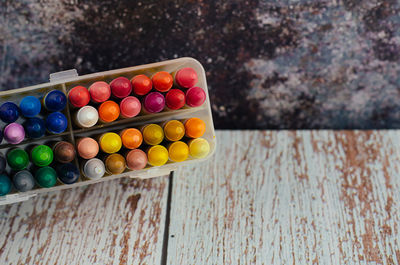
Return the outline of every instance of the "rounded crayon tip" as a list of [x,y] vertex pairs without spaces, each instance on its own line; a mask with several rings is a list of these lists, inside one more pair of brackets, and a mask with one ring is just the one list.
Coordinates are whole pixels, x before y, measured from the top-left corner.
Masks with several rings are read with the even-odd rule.
[[136,149],[129,151],[127,155],[126,156],[126,163],[128,168],[132,170],[139,170],[144,168],[147,164],[147,162],[148,162],[146,153],[139,149]]
[[164,132],[162,128],[159,125],[155,124],[149,124],[144,127],[143,127],[142,131],[143,135],[143,139],[147,144],[152,145],[157,145],[161,143],[163,141],[164,137]]
[[116,102],[112,101],[106,101],[102,103],[99,108],[99,118],[104,122],[111,122],[115,120],[119,117],[120,111],[119,105]]
[[164,126],[164,134],[166,139],[170,141],[177,141],[181,139],[185,134],[185,128],[181,121],[175,120],[170,120],[172,121],[168,121]]
[[19,115],[19,109],[17,105],[11,102],[4,102],[0,107],[0,118],[3,122],[8,123],[12,123],[16,121],[18,119]]
[[40,167],[47,166],[53,161],[53,152],[51,148],[49,146],[45,145],[39,145],[32,149],[31,156],[32,162],[36,165]]
[[115,79],[110,83],[110,85],[111,91],[114,96],[118,98],[124,98],[128,96],[131,92],[132,91],[132,87],[131,83],[129,79],[125,77],[119,77]]
[[189,151],[191,156],[198,159],[206,157],[210,151],[210,147],[208,141],[202,138],[196,138],[198,139],[194,139],[189,142]]
[[102,151],[109,154],[118,152],[121,148],[122,146],[122,142],[121,138],[118,134],[114,133],[104,133],[100,138],[100,147]]
[[23,127],[23,126],[17,123],[11,123],[5,127],[4,132],[4,139],[11,144],[18,144],[22,142],[24,140],[25,136],[25,131]]
[[155,146],[150,147],[147,152],[148,159],[148,163],[153,166],[161,166],[165,164],[168,160],[168,150],[163,146],[159,145],[155,145]]
[[63,132],[67,129],[68,123],[67,119],[64,114],[63,114],[60,112],[53,112],[47,116],[46,121],[45,123],[48,131],[54,134],[58,134]]
[[76,151],[74,147],[71,143],[63,141],[59,142],[55,145],[53,150],[54,156],[57,161],[61,163],[67,163],[72,161],[76,156]]
[[55,170],[51,167],[47,166],[41,168],[36,171],[35,176],[36,182],[37,182],[39,186],[46,188],[53,187],[57,182],[57,174]]
[[73,88],[68,92],[68,99],[72,106],[79,108],[86,106],[89,103],[90,99],[90,94],[87,88],[82,86],[77,86]]
[[166,94],[165,98],[166,104],[169,109],[176,110],[181,108],[185,105],[186,99],[185,93],[179,89],[172,89]]
[[11,191],[12,184],[11,181],[8,176],[4,174],[0,174],[0,196],[3,196],[7,194]]
[[93,107],[91,106],[85,106],[81,108],[76,112],[74,119],[76,125],[82,128],[88,128],[92,127],[97,124],[99,117],[98,111]]
[[106,82],[102,81],[96,81],[98,82],[94,82],[89,88],[89,92],[92,100],[96,103],[100,103],[105,101],[109,99],[111,95],[111,89],[109,85]]
[[201,137],[205,133],[206,127],[205,122],[198,118],[191,118],[187,120],[184,125],[185,127],[185,135],[190,138],[197,138]]
[[175,75],[175,81],[177,85],[183,88],[190,88],[194,86],[197,82],[198,81],[198,77],[196,72],[193,68],[187,67],[185,68],[183,68],[177,71]]
[[89,159],[93,158],[98,154],[99,150],[99,146],[97,142],[97,141],[92,138],[88,137],[83,138],[79,139],[78,139],[76,144],[77,148],[76,148],[78,152],[79,156],[80,156],[85,159]]
[[132,79],[131,81],[134,93],[137,95],[145,95],[151,91],[153,85],[151,79],[145,75],[138,75],[133,78]]
[[163,95],[161,93],[157,92],[151,92],[145,97],[143,106],[146,111],[150,113],[156,113],[160,112],[164,109],[165,103],[165,99]]
[[31,138],[38,138],[43,137],[46,131],[45,121],[39,118],[29,118],[24,124],[24,126],[27,136]]
[[171,88],[173,84],[173,78],[170,73],[163,71],[162,71],[155,73],[152,77],[152,79],[153,87],[157,90],[161,92],[166,92],[171,89]]
[[22,170],[26,168],[29,162],[29,157],[27,153],[27,152],[22,149],[18,148],[12,150],[7,153],[7,161],[9,166],[14,170]]
[[138,115],[140,112],[141,108],[141,104],[139,100],[135,97],[131,96],[128,96],[121,101],[120,106],[120,112],[123,117],[128,118],[134,117]]
[[115,153],[108,156],[107,157],[105,161],[105,165],[107,172],[109,172],[111,174],[120,174],[124,172],[126,168],[126,163],[125,158],[121,155],[117,153]]
[[22,192],[25,192],[33,189],[35,185],[35,181],[33,176],[29,171],[25,170],[21,171],[20,171],[15,174],[12,179],[15,187],[18,190]]
[[20,109],[23,116],[28,117],[33,117],[39,114],[41,110],[41,104],[39,99],[33,96],[27,96],[23,98],[20,103]]
[[94,158],[89,160],[84,164],[83,169],[83,173],[87,178],[92,179],[98,179],[104,176],[105,172],[105,166],[103,162],[100,159]]
[[76,182],[79,178],[80,174],[78,169],[75,164],[69,163],[63,163],[65,164],[61,164],[57,165],[56,169],[58,177],[61,182],[65,184],[72,184]]
[[189,89],[188,89],[186,93],[186,104],[191,107],[196,107],[200,106],[205,102],[206,98],[206,94],[204,90],[202,88],[198,87],[193,87]]
[[169,157],[172,161],[176,162],[180,162],[184,161],[188,158],[189,154],[189,148],[187,144],[181,141],[176,141],[171,144],[168,149]]
[[120,133],[121,140],[124,147],[130,149],[135,149],[139,147],[142,143],[143,139],[141,132],[137,129],[133,128],[129,128],[124,130]]
[[52,90],[46,94],[43,101],[44,103],[45,108],[49,111],[54,112],[62,111],[65,107],[67,103],[67,99],[65,95],[62,91],[56,90]]

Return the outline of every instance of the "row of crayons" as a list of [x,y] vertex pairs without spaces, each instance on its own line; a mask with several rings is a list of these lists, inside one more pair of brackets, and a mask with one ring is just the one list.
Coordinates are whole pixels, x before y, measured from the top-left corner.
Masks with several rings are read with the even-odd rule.
[[[97,179],[102,177],[106,172],[110,174],[122,174],[126,169],[133,170],[140,170],[147,166],[161,166],[169,161],[180,162],[188,159],[189,155],[194,158],[202,158],[208,155],[210,148],[208,141],[202,138],[205,131],[205,123],[201,119],[191,118],[183,122],[176,120],[172,120],[160,125],[156,124],[146,124],[139,130],[135,128],[125,129],[118,134],[109,132],[98,136],[98,141],[89,137],[84,137],[77,140],[76,148],[70,143],[63,141],[57,143],[51,147],[47,145],[38,145],[27,151],[20,148],[13,149],[7,153],[6,159],[0,155],[0,195],[5,195],[11,191],[11,181],[8,176],[3,173],[7,163],[13,171],[18,171],[11,177],[15,188],[20,191],[27,191],[35,187],[35,181],[41,187],[49,188],[57,184],[57,179],[64,184],[73,184],[79,179],[80,171],[72,162],[75,158],[77,153],[81,158],[85,159],[81,164],[81,171],[87,179]],[[33,165],[39,168],[33,176],[29,171],[25,170],[29,163],[29,151]],[[147,144],[146,152],[138,148],[142,145],[142,141]],[[100,159],[95,157],[99,154],[99,149],[104,153]],[[125,151],[124,156],[118,153],[123,146]],[[161,144],[164,140],[168,140],[167,148]],[[186,141],[180,141],[185,137]],[[51,167],[52,162],[55,166]]]

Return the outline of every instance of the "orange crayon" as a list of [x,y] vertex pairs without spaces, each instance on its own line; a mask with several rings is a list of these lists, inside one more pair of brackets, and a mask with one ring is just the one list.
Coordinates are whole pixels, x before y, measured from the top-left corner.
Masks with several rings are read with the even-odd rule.
[[205,122],[202,120],[198,118],[190,118],[184,123],[185,129],[185,135],[190,138],[197,138],[201,137],[205,133],[206,127]]
[[115,120],[119,117],[120,113],[120,109],[118,104],[116,102],[112,101],[106,101],[101,104],[99,108],[99,117],[101,121],[105,123],[114,121]]
[[173,79],[172,75],[167,72],[163,71],[161,71],[154,74],[151,79],[153,84],[154,89],[158,90],[160,92],[166,92],[170,90],[173,84]]
[[120,136],[122,141],[123,146],[128,149],[135,149],[139,147],[142,143],[143,139],[142,134],[138,129],[133,128],[129,128],[120,132]]

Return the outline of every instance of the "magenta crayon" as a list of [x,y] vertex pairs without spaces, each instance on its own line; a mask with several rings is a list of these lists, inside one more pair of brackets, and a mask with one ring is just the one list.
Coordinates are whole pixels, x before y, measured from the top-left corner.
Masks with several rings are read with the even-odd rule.
[[202,88],[198,87],[192,87],[186,91],[186,104],[190,107],[196,107],[200,106],[204,103],[206,98],[206,94],[204,90]]
[[115,79],[110,83],[110,85],[111,91],[113,95],[114,96],[118,98],[124,98],[128,96],[129,96],[132,91],[132,85],[129,79],[128,79],[124,77],[119,77]]
[[179,70],[175,73],[173,74],[175,83],[178,86],[182,88],[189,88],[194,87],[198,80],[198,77],[196,72],[193,68],[187,67]]
[[133,96],[129,96],[125,98],[120,102],[120,113],[121,117],[125,118],[129,118],[137,116],[140,112],[141,108],[141,104],[139,100],[135,97]]
[[8,125],[7,125],[4,130],[4,139],[11,144],[18,144],[24,140],[25,136],[25,131],[22,125],[21,125],[17,123],[12,123]]
[[165,103],[165,99],[163,95],[161,93],[157,92],[150,92],[145,98],[143,103],[143,107],[146,112],[152,113],[156,113],[160,112],[164,109]]
[[12,123],[16,121],[18,119],[19,115],[19,109],[17,105],[11,102],[4,102],[0,107],[0,118],[3,122],[8,123]]
[[109,85],[106,82],[102,81],[96,81],[98,82],[95,82],[89,87],[89,91],[92,101],[96,103],[101,103],[109,99],[111,95],[111,89]]

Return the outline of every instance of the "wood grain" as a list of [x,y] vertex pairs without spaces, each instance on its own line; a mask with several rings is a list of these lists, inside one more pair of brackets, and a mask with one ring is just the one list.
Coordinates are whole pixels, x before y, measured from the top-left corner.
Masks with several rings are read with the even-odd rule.
[[265,132],[249,131],[241,132],[224,131],[217,134],[218,148],[214,158],[199,165],[178,170],[174,175],[168,248],[168,264],[400,264],[399,206],[400,192],[400,131],[272,131]]
[[161,258],[165,218],[165,213],[168,189],[168,176],[145,180],[134,180],[126,178],[96,184],[85,187],[53,192],[36,197],[28,201],[0,207],[0,264],[159,264]]

